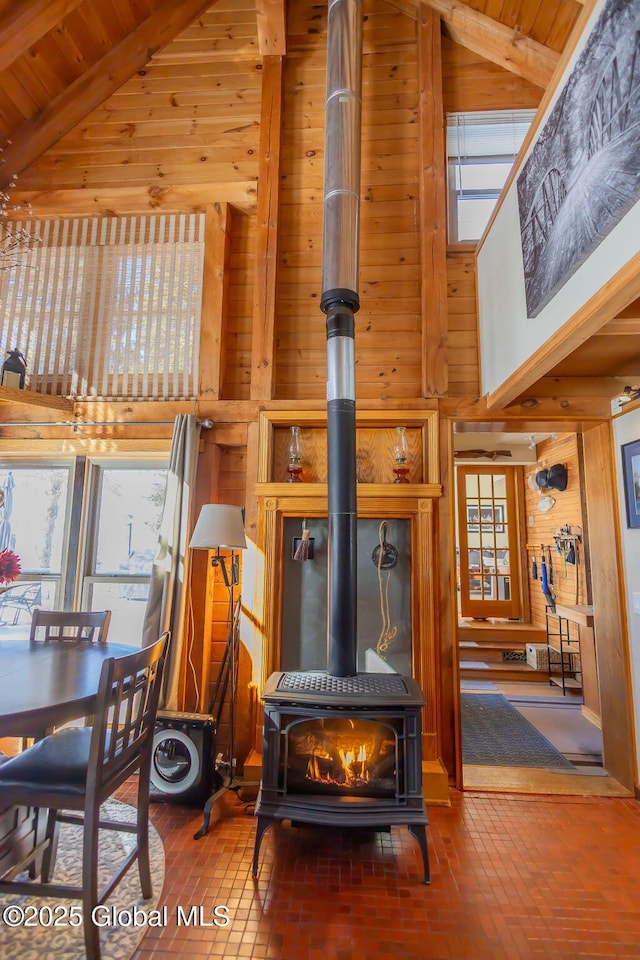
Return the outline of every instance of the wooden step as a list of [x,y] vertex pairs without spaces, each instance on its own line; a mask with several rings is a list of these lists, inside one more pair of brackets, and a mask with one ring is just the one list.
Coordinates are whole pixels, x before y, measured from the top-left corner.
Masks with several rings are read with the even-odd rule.
[[546,643],[546,627],[518,621],[509,621],[492,619],[482,620],[463,619],[458,622],[457,635],[459,641],[475,641],[479,643],[484,642],[485,638],[492,641],[517,641],[524,644],[531,643]]
[[508,653],[512,652],[524,655],[526,652],[526,646],[523,642],[513,641],[487,641],[482,642],[470,641],[461,641],[458,645],[459,660],[477,660],[496,661],[503,662],[503,653]]
[[467,661],[463,659],[460,663],[459,672],[461,679],[509,681],[538,682],[549,684],[549,676],[546,671],[533,669],[527,663],[513,662],[500,663],[492,662]]

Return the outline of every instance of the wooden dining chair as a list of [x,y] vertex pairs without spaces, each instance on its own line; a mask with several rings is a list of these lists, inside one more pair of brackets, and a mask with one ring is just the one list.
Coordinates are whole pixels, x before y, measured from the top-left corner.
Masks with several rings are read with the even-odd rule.
[[[0,878],[0,893],[71,898],[83,901],[84,937],[87,960],[100,960],[99,927],[91,921],[93,909],[104,902],[130,866],[137,860],[143,899],[149,899],[153,893],[149,854],[149,786],[156,715],[169,636],[167,631],[153,644],[122,657],[106,659],[102,668],[92,728],[65,728],[37,742],[31,747],[0,765],[0,807],[11,805],[49,809],[45,837],[21,862]],[[59,823],[78,823],[83,825],[82,881],[77,887],[53,882]],[[102,889],[98,889],[98,849],[100,828],[136,834],[136,844]],[[100,819],[100,806],[135,772],[137,776],[136,823]],[[41,859],[41,880],[13,879]]]
[[40,609],[35,609],[32,615],[30,637],[31,642],[64,642],[71,641],[106,642],[107,634],[111,617],[111,611],[52,611]]

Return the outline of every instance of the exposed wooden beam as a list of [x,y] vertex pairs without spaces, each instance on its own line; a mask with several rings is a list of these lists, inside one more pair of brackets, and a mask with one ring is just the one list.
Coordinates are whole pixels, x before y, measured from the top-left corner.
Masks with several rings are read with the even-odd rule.
[[228,203],[209,205],[205,215],[205,247],[203,269],[203,281],[199,352],[199,374],[198,397],[203,400],[216,400],[221,397],[225,370],[225,335],[229,270],[231,227],[231,210]]
[[260,149],[259,183],[256,237],[255,269],[250,398],[256,400],[272,399],[274,386],[274,353],[279,203],[280,165],[282,126],[283,59],[275,56],[263,58],[263,86]]
[[616,316],[633,299],[640,293],[640,253],[636,254],[595,294],[530,357],[495,390],[487,398],[488,409],[500,409],[523,395],[540,379]]
[[150,60],[154,53],[166,45],[198,16],[212,6],[212,0],[182,0],[178,4],[173,0],[165,0],[159,8],[68,87],[36,116],[28,120],[13,134],[11,143],[4,150],[0,187],[8,184],[14,175],[18,174],[32,163],[75,126],[91,111],[95,109]]
[[420,144],[420,221],[422,281],[421,288],[422,335],[423,353],[422,382],[423,396],[445,396],[448,389],[447,347],[448,326],[446,245],[447,239],[446,186],[444,116],[442,92],[441,34],[439,16],[424,3],[420,7],[418,27],[418,57]]
[[105,216],[129,213],[156,211],[177,211],[204,212],[209,204],[227,202],[243,210],[255,210],[257,199],[257,180],[239,180],[237,181],[167,186],[144,186],[90,189],[68,189],[48,191],[17,191],[12,194],[12,202],[30,205],[32,215],[86,215]]
[[[537,381],[528,394],[537,398],[571,399],[576,398],[601,398],[610,399],[620,393],[632,377],[599,376],[595,377],[578,377],[546,376]],[[640,380],[640,368],[637,375]]]
[[282,56],[286,55],[286,0],[256,0],[256,9],[259,49],[261,56],[271,55]]
[[3,15],[0,27],[0,72],[6,69],[80,4],[84,0],[23,0],[23,3],[14,3],[9,11]]
[[[475,10],[459,0],[426,0],[427,4],[435,10],[447,27],[447,31],[452,40],[492,62],[542,88],[547,88],[559,60],[559,54],[525,35]],[[417,19],[421,0],[387,0],[389,5]]]
[[73,410],[74,405],[74,401],[65,397],[43,394],[34,391],[18,389],[4,386],[0,388],[0,402],[4,402],[12,404],[26,405],[63,411],[69,413]]

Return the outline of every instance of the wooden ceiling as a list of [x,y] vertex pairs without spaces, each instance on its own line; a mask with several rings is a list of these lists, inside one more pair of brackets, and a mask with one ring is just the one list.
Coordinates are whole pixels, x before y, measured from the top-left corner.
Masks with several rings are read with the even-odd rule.
[[[95,113],[118,89],[152,60],[157,63],[166,47],[179,36],[180,56],[192,60],[234,60],[286,53],[286,0],[67,0],[0,0],[0,188],[29,168],[88,116]],[[584,7],[576,0],[426,0],[441,16],[444,32],[449,39],[544,90],[549,83],[561,54]],[[592,377],[602,395],[614,395],[618,378],[634,382],[640,381],[640,303],[636,303],[555,367],[528,393],[556,393],[577,378]],[[386,0],[389,7],[415,20],[419,16],[421,0]]]

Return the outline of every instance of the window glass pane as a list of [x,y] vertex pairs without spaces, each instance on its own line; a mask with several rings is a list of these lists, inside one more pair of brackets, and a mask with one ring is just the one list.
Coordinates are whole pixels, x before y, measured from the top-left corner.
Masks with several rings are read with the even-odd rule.
[[458,231],[457,240],[461,242],[478,240],[482,235],[486,225],[495,206],[496,200],[492,199],[488,200],[464,197],[458,199]]
[[103,468],[100,493],[94,575],[124,575],[149,576],[156,547],[164,498],[166,470],[162,469],[143,469]]
[[449,214],[450,242],[476,241],[481,237],[536,112],[532,111],[495,111],[447,114],[447,143],[449,190]]
[[66,520],[69,485],[69,468],[49,465],[37,467],[16,467],[0,469],[0,486],[4,494],[4,503],[0,510],[0,548],[8,547],[16,552],[21,560],[23,574],[39,572],[60,575],[65,542]]
[[50,610],[59,608],[57,593],[58,580],[29,580],[17,580],[11,588],[0,595],[0,639],[12,637],[28,638],[32,614],[35,608]]
[[501,191],[512,167],[513,162],[511,159],[503,163],[492,163],[464,164],[460,165],[459,184],[463,191],[491,190],[497,197]]
[[143,623],[149,586],[145,584],[128,585],[121,582],[94,582],[89,585],[89,608],[93,610],[112,610],[108,638],[114,642],[130,645],[137,648],[141,647]]

